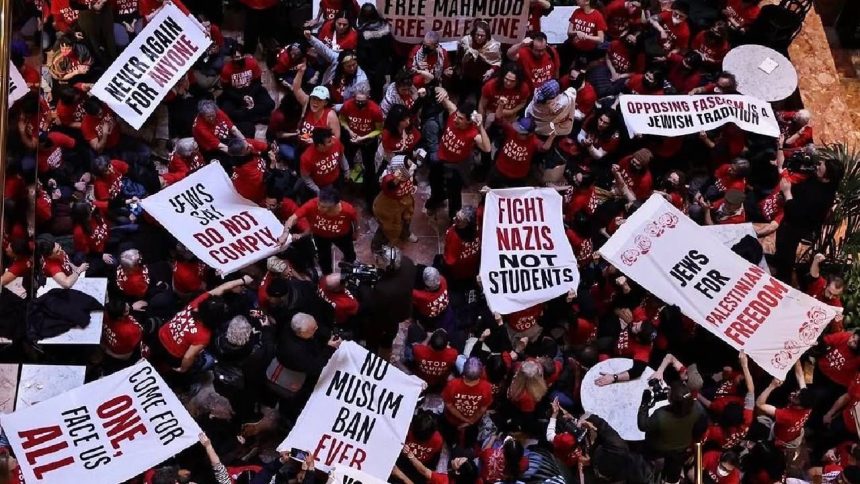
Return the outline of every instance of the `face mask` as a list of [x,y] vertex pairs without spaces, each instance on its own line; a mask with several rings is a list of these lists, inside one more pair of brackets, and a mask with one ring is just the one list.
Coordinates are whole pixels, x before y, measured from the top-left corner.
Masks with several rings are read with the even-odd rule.
[[364,107],[367,105],[367,101],[356,101],[355,103],[357,107],[362,108],[360,107]]
[[681,24],[683,20],[675,16],[672,16],[672,23],[673,25],[677,25]]
[[433,51],[433,49],[425,45],[426,46],[422,46],[422,52],[425,54],[423,55],[428,55],[432,53]]

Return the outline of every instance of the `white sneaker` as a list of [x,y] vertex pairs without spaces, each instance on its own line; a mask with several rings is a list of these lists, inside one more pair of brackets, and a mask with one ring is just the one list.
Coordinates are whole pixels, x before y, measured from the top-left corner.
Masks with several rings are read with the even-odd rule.
[[409,237],[407,239],[409,242],[414,243],[418,242],[418,237],[414,234],[410,233]]

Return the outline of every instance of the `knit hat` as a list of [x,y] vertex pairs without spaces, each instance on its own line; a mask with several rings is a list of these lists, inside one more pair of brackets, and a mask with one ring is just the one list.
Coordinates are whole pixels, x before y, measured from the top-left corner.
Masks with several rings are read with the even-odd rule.
[[552,79],[547,81],[535,90],[535,102],[541,103],[555,98],[561,92],[559,83],[554,79]]

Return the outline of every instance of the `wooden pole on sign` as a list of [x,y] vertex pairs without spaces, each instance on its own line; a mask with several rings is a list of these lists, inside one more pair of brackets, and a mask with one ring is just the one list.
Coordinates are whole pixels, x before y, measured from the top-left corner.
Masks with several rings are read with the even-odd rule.
[[[5,223],[4,216],[5,184],[7,157],[7,147],[9,127],[9,105],[8,100],[10,72],[9,72],[11,48],[12,0],[0,0],[0,240],[3,240]],[[2,257],[0,257],[0,274],[3,274]]]

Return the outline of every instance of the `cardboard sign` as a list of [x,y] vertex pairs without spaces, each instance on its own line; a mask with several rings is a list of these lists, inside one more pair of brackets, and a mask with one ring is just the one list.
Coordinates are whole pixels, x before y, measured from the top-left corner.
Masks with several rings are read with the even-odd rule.
[[562,196],[552,188],[529,188],[491,190],[487,195],[483,220],[480,277],[489,306],[495,312],[506,314],[525,309],[567,293],[571,289],[577,289],[580,280],[576,259],[566,235],[562,217]]
[[739,95],[691,95],[665,96],[621,95],[620,106],[626,126],[631,137],[637,134],[665,136],[679,136],[712,130],[730,122],[744,130],[776,138],[781,133],[773,111],[769,103],[752,97]]
[[178,182],[141,201],[142,207],[202,261],[222,274],[229,274],[282,250],[277,241],[284,228],[273,213],[240,196],[236,191],[232,182],[219,163],[211,163]]
[[144,359],[136,365],[8,415],[0,415],[0,422],[16,456],[25,481],[29,484],[107,483],[124,482],[198,442],[199,427],[152,366]]
[[383,359],[350,341],[344,341],[325,366],[310,398],[289,435],[278,447],[278,451],[288,451],[294,448],[316,455],[316,468],[329,472],[336,464],[359,470],[386,481],[400,455],[419,395],[424,386],[424,382],[414,376],[407,375]]
[[11,61],[9,63],[9,76],[8,99],[8,106],[11,107],[16,101],[20,99],[28,93],[29,89],[21,74]]
[[417,1],[377,0],[376,5],[380,14],[389,21],[394,38],[401,42],[414,44],[422,42],[425,34],[431,30],[439,33],[442,41],[456,41],[469,34],[475,20],[483,20],[489,24],[494,39],[504,44],[512,44],[521,41],[529,29],[528,20],[529,2],[525,0],[427,0]]
[[801,354],[811,347],[828,324],[842,310],[824,304],[778,280],[735,254],[708,231],[696,224],[656,193],[629,218],[599,251],[601,255],[625,274],[666,303],[678,306],[684,314],[734,348],[745,351],[760,367],[781,380]]
[[176,82],[188,71],[199,57],[204,54],[211,43],[211,39],[201,30],[197,21],[187,16],[174,5],[167,3],[100,78],[92,88],[92,93],[107,104],[112,110],[134,128],[139,130]]

